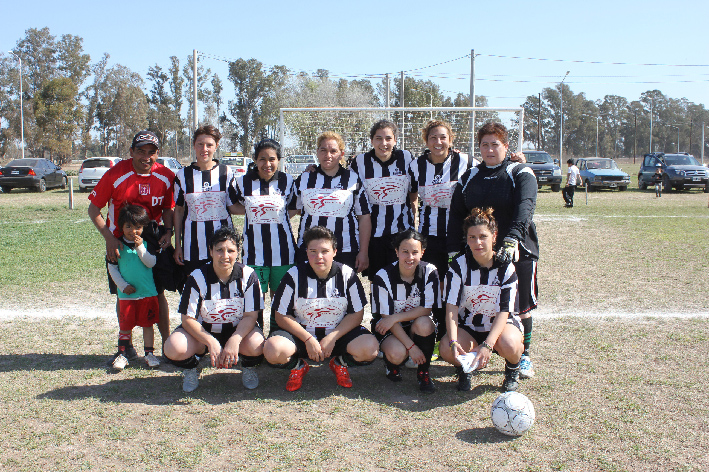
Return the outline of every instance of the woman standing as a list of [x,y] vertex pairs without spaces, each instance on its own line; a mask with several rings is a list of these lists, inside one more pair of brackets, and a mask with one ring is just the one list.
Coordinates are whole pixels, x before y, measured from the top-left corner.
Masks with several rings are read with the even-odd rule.
[[[277,289],[285,273],[293,266],[296,246],[290,223],[290,216],[294,215],[295,211],[289,212],[287,208],[294,196],[293,178],[288,174],[277,170],[282,157],[280,144],[272,139],[264,139],[255,145],[254,154],[255,167],[247,172],[241,177],[235,180],[235,196],[234,201],[243,206],[245,212],[243,254],[243,262],[255,270],[261,283],[262,292],[266,294],[270,287],[272,294]],[[272,309],[270,320],[270,330],[275,329],[275,314]]]
[[365,188],[371,209],[372,233],[369,243],[369,277],[371,281],[381,268],[396,261],[396,255],[392,245],[394,234],[412,227],[413,223],[409,193],[411,189],[410,179],[408,173],[412,157],[410,152],[396,148],[398,129],[395,123],[388,120],[380,120],[373,125],[370,131],[372,149],[355,157],[351,164],[351,169],[357,173]]
[[319,165],[314,171],[302,173],[295,181],[296,206],[302,213],[300,223],[298,244],[301,248],[303,261],[307,259],[303,245],[303,236],[307,229],[316,226],[326,227],[336,235],[338,249],[335,261],[349,266],[359,272],[365,270],[369,264],[368,250],[371,231],[370,211],[366,193],[359,178],[355,172],[342,166],[340,161],[344,154],[344,141],[339,134],[332,132],[325,132],[317,139],[317,154]]
[[227,165],[220,165],[213,159],[222,135],[218,129],[210,125],[196,129],[193,140],[196,157],[195,162],[177,172],[174,185],[175,211],[174,215],[175,239],[175,247],[174,258],[177,264],[185,267],[185,275],[189,275],[192,271],[210,260],[208,248],[209,241],[216,230],[223,226],[231,228],[233,224],[227,207],[232,204],[235,194],[232,186],[234,175]]
[[457,184],[452,198],[447,236],[449,255],[460,251],[463,239],[462,223],[473,208],[492,208],[494,217],[498,224],[497,257],[501,262],[514,262],[519,284],[519,313],[524,330],[524,351],[520,365],[520,378],[531,378],[534,372],[529,353],[532,329],[531,310],[537,307],[537,286],[536,275],[539,252],[537,235],[533,219],[537,195],[537,179],[530,168],[513,161],[506,155],[509,149],[507,129],[500,123],[487,122],[476,134],[483,162],[464,174]]

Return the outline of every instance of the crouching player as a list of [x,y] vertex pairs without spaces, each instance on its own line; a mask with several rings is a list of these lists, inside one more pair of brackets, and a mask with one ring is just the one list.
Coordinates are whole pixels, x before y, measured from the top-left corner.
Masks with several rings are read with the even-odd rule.
[[272,308],[276,313],[276,321],[280,329],[270,335],[264,346],[265,359],[273,366],[292,370],[286,385],[288,391],[298,390],[302,385],[304,375],[309,371],[308,359],[318,363],[331,356],[329,367],[335,373],[338,385],[348,388],[352,386],[347,366],[369,365],[376,358],[378,351],[377,339],[362,325],[364,307],[367,302],[363,287],[353,268],[334,261],[337,247],[335,235],[327,228],[316,226],[307,230],[303,236],[303,244],[306,248],[308,263],[291,268],[283,278],[275,295]]
[[122,231],[122,245],[116,263],[107,260],[108,273],[118,289],[117,293],[119,310],[119,330],[118,351],[115,355],[112,364],[116,370],[122,370],[129,364],[126,352],[131,344],[131,334],[134,327],[141,326],[143,330],[145,361],[149,367],[157,367],[161,362],[154,355],[154,326],[158,321],[159,306],[156,286],[154,282],[152,268],[156,263],[155,248],[149,247],[142,237],[143,230],[150,222],[150,217],[142,206],[129,204],[122,207],[119,213],[117,224]]
[[183,390],[189,393],[197,388],[200,374],[199,367],[200,358],[208,354],[213,368],[229,368],[236,365],[241,356],[242,382],[246,389],[255,389],[260,381],[254,369],[262,359],[264,339],[261,328],[257,323],[257,314],[264,306],[259,280],[254,270],[236,261],[239,252],[238,237],[232,228],[222,227],[215,232],[209,243],[209,253],[211,261],[194,270],[187,279],[178,310],[182,322],[169,337],[164,346],[164,355],[175,365],[184,369]]
[[439,305],[439,278],[435,265],[420,261],[426,247],[426,238],[412,228],[396,234],[393,242],[398,261],[378,271],[371,283],[372,329],[380,343],[380,349],[384,354],[386,366],[386,375],[389,380],[396,382],[402,381],[400,366],[409,356],[417,366],[417,377],[421,392],[432,393],[436,390],[429,376],[429,368],[436,340],[436,328],[432,316],[432,308]]
[[490,209],[473,208],[470,215],[464,220],[463,229],[467,243],[463,254],[452,260],[444,284],[444,298],[446,302],[446,315],[447,333],[441,341],[440,355],[445,361],[455,365],[458,375],[458,390],[465,391],[470,390],[472,372],[465,373],[457,357],[470,352],[476,352],[476,361],[479,368],[486,367],[493,351],[505,359],[505,375],[502,391],[514,391],[518,387],[519,365],[523,350],[522,324],[517,314],[519,304],[517,287],[518,281],[513,263],[503,263],[496,259],[494,250],[497,233],[497,224]]

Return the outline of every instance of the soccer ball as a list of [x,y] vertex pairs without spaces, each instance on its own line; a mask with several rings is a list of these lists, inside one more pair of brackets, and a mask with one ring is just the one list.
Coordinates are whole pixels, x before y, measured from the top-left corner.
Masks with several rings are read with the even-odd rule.
[[535,415],[535,411],[532,403],[526,396],[518,392],[510,391],[499,395],[493,402],[491,408],[491,416],[492,422],[496,429],[502,433],[511,436],[520,436],[534,425]]

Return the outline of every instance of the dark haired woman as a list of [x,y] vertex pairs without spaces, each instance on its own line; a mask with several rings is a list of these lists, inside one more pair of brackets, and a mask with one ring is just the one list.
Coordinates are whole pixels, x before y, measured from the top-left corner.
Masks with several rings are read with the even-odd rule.
[[492,208],[494,217],[498,225],[498,236],[495,248],[498,258],[503,262],[513,262],[519,279],[519,313],[524,332],[524,352],[520,365],[520,378],[530,378],[535,374],[529,352],[532,329],[531,311],[537,306],[537,285],[536,276],[539,251],[536,230],[533,219],[537,195],[537,179],[530,168],[512,161],[508,154],[509,147],[507,130],[501,123],[488,122],[477,132],[477,139],[483,163],[463,175],[456,186],[451,203],[447,237],[449,254],[454,254],[461,250],[463,235],[461,229],[463,220],[469,215],[472,208]]
[[196,157],[195,161],[177,172],[174,184],[175,212],[174,222],[175,232],[175,247],[174,258],[177,264],[185,267],[185,275],[189,275],[194,269],[209,261],[208,243],[215,231],[222,227],[234,227],[227,207],[232,205],[235,194],[232,186],[234,175],[228,166],[219,164],[214,158],[221,136],[219,130],[213,126],[207,125],[196,129],[193,139],[193,144]]
[[493,351],[505,359],[505,377],[502,387],[502,391],[515,391],[518,384],[519,364],[523,349],[521,323],[518,315],[517,276],[514,265],[510,262],[502,262],[495,258],[495,244],[499,233],[491,207],[484,210],[475,207],[462,224],[467,243],[463,254],[452,260],[445,278],[444,298],[446,302],[446,314],[447,332],[441,341],[440,355],[445,361],[455,365],[458,375],[458,390],[465,391],[470,389],[472,371],[463,368],[460,357],[472,352],[476,357],[474,363],[477,368],[486,368]]
[[169,337],[163,348],[164,355],[175,365],[183,369],[183,390],[188,393],[198,388],[200,358],[209,356],[212,368],[229,368],[236,365],[241,356],[242,365],[242,383],[247,390],[258,387],[259,380],[254,368],[262,359],[264,337],[257,320],[258,310],[263,309],[264,303],[257,275],[252,269],[238,262],[238,235],[230,228],[221,228],[214,233],[209,244],[210,262],[199,267],[190,274],[185,285],[178,310],[183,321]]
[[[296,245],[290,223],[290,217],[296,213],[294,210],[288,211],[288,207],[294,196],[293,176],[278,170],[279,162],[282,158],[280,144],[272,139],[264,139],[255,145],[253,159],[256,165],[241,177],[235,180],[235,202],[243,206],[245,212],[243,254],[242,261],[257,272],[261,285],[262,292],[266,295],[270,286],[271,293],[275,292],[286,272],[293,266]],[[269,330],[275,329],[275,316],[272,309]]]
[[426,239],[412,228],[395,235],[394,246],[398,261],[379,270],[371,282],[372,330],[380,343],[380,351],[384,354],[387,378],[395,382],[402,381],[400,366],[409,357],[417,366],[417,378],[421,392],[434,393],[435,388],[429,374],[430,361],[434,350],[436,328],[432,316],[432,308],[439,304],[439,278],[435,266],[421,260],[426,248]]

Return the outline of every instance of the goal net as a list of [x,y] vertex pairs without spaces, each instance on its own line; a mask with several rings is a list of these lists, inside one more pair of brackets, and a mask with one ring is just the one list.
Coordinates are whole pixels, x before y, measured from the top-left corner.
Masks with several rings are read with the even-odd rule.
[[415,156],[420,155],[426,148],[421,136],[421,131],[430,119],[443,120],[449,122],[455,134],[454,147],[464,152],[478,153],[474,132],[488,121],[499,122],[506,126],[509,132],[510,151],[522,150],[524,112],[522,108],[458,107],[402,107],[397,108],[280,108],[279,139],[285,155],[316,154],[316,139],[323,131],[334,131],[342,136],[346,143],[345,156],[347,158],[370,149],[369,129],[377,120],[389,119],[398,125],[400,133],[397,144],[399,148],[408,150]]

